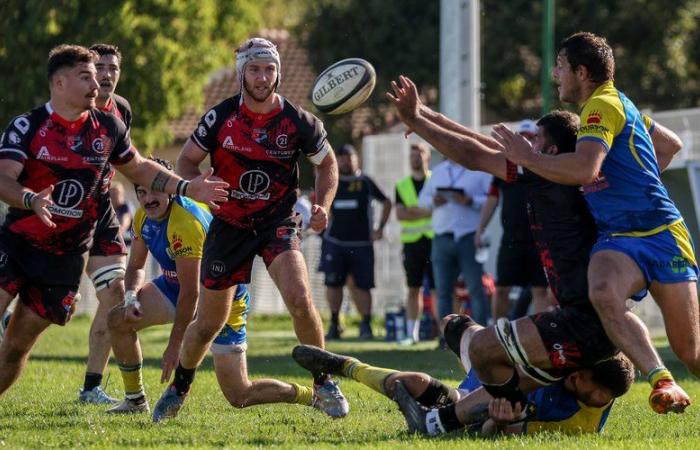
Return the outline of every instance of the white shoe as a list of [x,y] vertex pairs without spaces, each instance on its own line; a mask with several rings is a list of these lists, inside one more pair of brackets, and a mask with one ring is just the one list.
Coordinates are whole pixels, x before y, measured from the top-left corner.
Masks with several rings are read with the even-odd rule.
[[339,389],[337,381],[328,378],[321,386],[314,385],[313,398],[312,406],[319,409],[332,418],[344,418],[349,412],[349,405],[347,400]]
[[118,403],[118,400],[109,396],[102,388],[100,385],[90,390],[87,391],[83,389],[80,390],[79,397],[78,401],[82,403],[97,404],[114,404]]
[[125,414],[142,413],[146,413],[150,412],[149,405],[144,395],[136,399],[125,398],[122,403],[106,411],[107,413],[114,414]]

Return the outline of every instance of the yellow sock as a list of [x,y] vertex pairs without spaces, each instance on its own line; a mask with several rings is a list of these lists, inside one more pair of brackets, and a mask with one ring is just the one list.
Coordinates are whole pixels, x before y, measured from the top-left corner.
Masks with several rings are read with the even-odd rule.
[[390,375],[399,372],[395,370],[376,367],[363,363],[356,359],[352,358],[344,362],[342,369],[343,374],[349,378],[361,383],[382,394],[386,395],[384,384],[385,379]]
[[663,366],[661,366],[652,370],[647,374],[647,379],[653,388],[659,380],[665,379],[675,381],[671,373],[668,369]]
[[304,405],[311,405],[312,403],[313,392],[311,388],[294,383],[289,383],[296,389],[296,394],[294,400],[291,402]]
[[128,366],[130,365],[125,365],[119,364],[119,368],[122,376],[125,390],[125,394],[127,398],[137,398],[144,395],[142,372],[142,363],[137,363],[139,364]]

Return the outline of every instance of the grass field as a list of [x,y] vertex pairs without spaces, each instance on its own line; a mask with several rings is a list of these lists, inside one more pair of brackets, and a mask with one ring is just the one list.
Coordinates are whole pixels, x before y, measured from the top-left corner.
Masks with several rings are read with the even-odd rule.
[[[342,382],[342,388],[351,403],[351,414],[343,420],[332,420],[316,410],[296,405],[257,406],[239,411],[228,405],[219,390],[209,357],[199,372],[188,402],[177,418],[155,426],[146,415],[114,417],[106,415],[103,407],[79,405],[76,400],[83,378],[89,320],[85,317],[76,319],[65,328],[51,327],[41,339],[21,380],[0,399],[0,446],[5,448],[94,447],[208,448],[212,447],[243,448],[274,446],[286,448],[359,448],[523,448],[552,449],[575,448],[700,448],[700,407],[691,406],[686,414],[678,416],[656,416],[647,405],[648,385],[639,381],[628,395],[617,401],[603,435],[598,436],[570,437],[556,434],[483,440],[455,434],[439,439],[427,439],[407,434],[401,414],[392,402],[363,386],[348,380]],[[252,377],[268,376],[305,383],[311,382],[306,373],[288,355],[296,341],[288,319],[255,317],[250,322],[249,366]],[[352,354],[370,363],[399,369],[426,371],[447,382],[457,383],[463,375],[450,353],[435,351],[433,342],[406,348],[378,341],[369,343],[349,340],[329,345],[330,350]],[[144,371],[146,390],[152,405],[164,389],[159,383],[160,357],[168,339],[168,327],[145,330],[141,336],[145,356]],[[682,369],[661,342],[661,351],[693,398],[700,397],[700,385]],[[122,385],[116,364],[111,363],[108,372],[107,392],[121,397]]]

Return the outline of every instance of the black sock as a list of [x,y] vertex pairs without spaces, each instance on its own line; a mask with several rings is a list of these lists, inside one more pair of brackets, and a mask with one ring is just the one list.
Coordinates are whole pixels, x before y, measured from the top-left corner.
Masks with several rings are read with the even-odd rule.
[[339,323],[339,313],[335,312],[337,313],[331,313],[331,323],[335,325],[338,325]]
[[367,314],[362,316],[362,322],[368,325],[371,323],[371,314]]
[[449,432],[463,428],[464,426],[460,423],[456,413],[456,408],[455,404],[451,404],[438,410],[438,414],[442,425],[445,430],[445,432]]
[[445,406],[455,402],[460,397],[456,390],[435,379],[431,379],[429,385],[423,393],[416,397],[416,401],[428,408]]
[[102,381],[103,375],[99,373],[86,372],[84,382],[84,390],[89,391],[100,385]]
[[314,385],[319,386],[323,385],[330,377],[330,375],[328,374],[320,374],[322,375],[315,376],[314,379]]
[[181,396],[187,394],[194,379],[196,368],[190,369],[184,369],[179,362],[175,372],[173,384],[176,390],[177,394]]

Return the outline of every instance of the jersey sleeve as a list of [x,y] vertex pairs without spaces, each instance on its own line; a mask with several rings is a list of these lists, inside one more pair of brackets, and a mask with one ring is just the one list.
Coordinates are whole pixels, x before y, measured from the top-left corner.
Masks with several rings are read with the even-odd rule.
[[594,97],[585,105],[580,115],[581,121],[581,125],[577,137],[577,142],[588,141],[600,142],[608,152],[611,147],[614,139],[623,129],[625,122],[625,114],[622,105],[619,101],[614,103],[611,99],[600,97]]
[[301,111],[299,125],[299,131],[301,138],[301,152],[315,165],[319,165],[331,150],[331,147],[327,139],[327,133],[322,121],[312,114],[305,111]]
[[138,208],[135,214],[130,231],[131,235],[133,239],[142,239],[142,228],[145,221],[146,215],[145,217],[145,212],[142,208]]
[[369,189],[369,193],[371,197],[379,201],[384,201],[388,198],[386,196],[371,178],[367,177],[366,178],[368,183]]
[[117,108],[122,116],[127,129],[131,130],[132,118],[132,111],[130,103],[123,97],[115,94],[113,98],[114,98]]
[[642,119],[645,127],[651,136],[651,133],[652,135],[655,127],[655,122],[651,117],[646,114],[642,114]]
[[193,142],[204,151],[208,153],[214,151],[218,147],[217,137],[219,128],[227,116],[225,109],[226,101],[214,107],[201,117],[199,122],[195,130],[190,137]]
[[27,160],[29,153],[29,146],[33,132],[31,132],[32,127],[28,116],[22,115],[13,119],[0,137],[0,160],[11,160],[23,163]]
[[118,119],[114,115],[113,117],[116,128],[115,144],[110,155],[109,162],[118,165],[126,164],[133,159],[136,154],[136,150],[131,143],[130,133],[124,122]]
[[174,258],[193,258],[202,259],[204,243],[206,236],[206,231],[201,223],[197,220],[186,210],[176,203],[173,203],[168,225],[168,244]]

